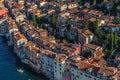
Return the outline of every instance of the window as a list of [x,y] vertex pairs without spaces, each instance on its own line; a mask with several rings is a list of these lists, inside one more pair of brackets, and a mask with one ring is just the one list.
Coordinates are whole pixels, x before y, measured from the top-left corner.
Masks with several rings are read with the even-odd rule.
[[60,69],[61,71],[61,68]]
[[57,72],[56,69],[55,72]]
[[80,72],[80,75],[84,74]]
[[55,67],[56,69],[56,66]]
[[90,76],[88,76],[88,78],[93,78]]
[[61,64],[58,65],[61,66]]
[[87,77],[87,75],[84,76]]
[[80,78],[78,77],[80,76],[76,75],[77,78]]

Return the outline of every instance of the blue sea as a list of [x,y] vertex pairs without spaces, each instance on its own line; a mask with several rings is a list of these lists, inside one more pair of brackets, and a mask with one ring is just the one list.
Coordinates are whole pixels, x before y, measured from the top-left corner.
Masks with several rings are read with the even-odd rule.
[[[12,47],[8,47],[5,41],[5,40],[0,37],[0,80],[48,80],[46,78],[41,75],[36,74],[29,69],[31,68],[28,68],[22,64],[19,60],[19,58],[18,60],[15,54],[13,54],[13,52]],[[22,73],[21,73],[16,70],[21,69],[25,71]]]

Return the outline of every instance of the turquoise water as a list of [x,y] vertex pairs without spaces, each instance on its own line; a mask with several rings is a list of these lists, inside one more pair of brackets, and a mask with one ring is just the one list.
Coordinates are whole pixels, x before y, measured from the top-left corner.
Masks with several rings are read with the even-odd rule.
[[[6,42],[3,42],[3,40],[0,36],[0,80],[46,80],[45,77],[41,76],[42,75],[37,75],[32,72],[26,67],[21,64],[23,63],[20,63],[14,54],[13,55],[12,48],[7,46]],[[25,72],[21,73],[17,71],[18,69],[23,69],[24,71]]]

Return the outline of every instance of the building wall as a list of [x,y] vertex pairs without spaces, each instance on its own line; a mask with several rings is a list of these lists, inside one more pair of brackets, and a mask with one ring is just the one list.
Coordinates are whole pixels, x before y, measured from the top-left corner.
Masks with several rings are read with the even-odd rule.
[[78,68],[71,67],[71,80],[100,80],[100,79],[89,74],[87,74],[87,73],[77,69]]
[[60,63],[56,61],[54,63],[54,80],[63,80],[63,77],[62,76],[65,69],[65,63]]
[[54,68],[54,60],[51,58],[50,58],[47,56],[43,54],[41,54],[40,56],[41,66],[42,64],[42,69],[41,69],[43,74],[44,74],[50,78],[53,78]]
[[8,28],[7,22],[6,21],[2,21],[0,24],[0,34],[3,35],[7,34]]
[[72,5],[68,5],[68,9],[76,8],[77,6],[77,4],[70,4]]

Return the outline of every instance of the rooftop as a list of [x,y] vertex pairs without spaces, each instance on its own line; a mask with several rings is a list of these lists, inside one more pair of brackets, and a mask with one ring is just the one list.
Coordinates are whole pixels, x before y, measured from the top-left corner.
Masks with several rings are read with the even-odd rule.
[[97,50],[95,49],[99,48],[101,47],[93,44],[91,44],[86,43],[82,46],[85,47],[90,48],[94,50]]

